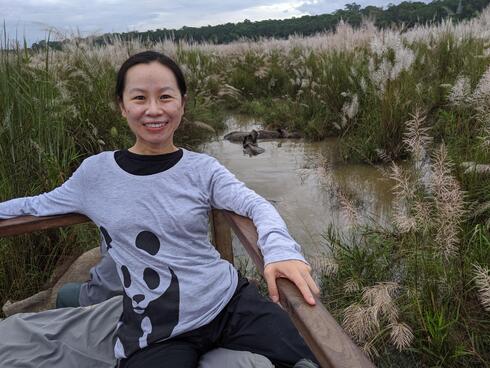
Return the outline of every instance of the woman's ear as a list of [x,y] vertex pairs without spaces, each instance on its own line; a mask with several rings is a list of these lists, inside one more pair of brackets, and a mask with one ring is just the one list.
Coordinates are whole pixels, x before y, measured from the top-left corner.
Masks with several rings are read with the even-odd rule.
[[183,97],[182,95],[182,108],[185,108],[186,102],[187,104],[188,96],[186,93]]
[[127,116],[127,115],[122,99],[118,99],[118,105],[120,109],[122,115],[125,119]]

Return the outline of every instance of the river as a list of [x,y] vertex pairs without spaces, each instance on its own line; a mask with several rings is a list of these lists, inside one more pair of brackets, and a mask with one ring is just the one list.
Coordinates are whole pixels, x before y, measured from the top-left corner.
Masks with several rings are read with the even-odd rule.
[[[260,122],[247,118],[232,116],[227,119],[227,130],[216,139],[203,145],[201,150],[215,157],[249,187],[273,203],[285,221],[292,236],[302,245],[305,254],[308,259],[328,252],[325,240],[322,236],[330,223],[344,233],[352,226],[352,218],[339,202],[339,190],[347,195],[355,205],[358,222],[365,223],[369,217],[374,217],[384,224],[388,224],[392,199],[391,183],[385,179],[377,168],[367,165],[342,163],[338,158],[338,139],[330,139],[320,142],[308,142],[303,139],[259,140],[258,145],[266,150],[263,154],[250,157],[244,153],[240,144],[223,140],[223,135],[230,131],[248,131],[261,128]],[[244,253],[234,238],[234,250],[239,255]]]

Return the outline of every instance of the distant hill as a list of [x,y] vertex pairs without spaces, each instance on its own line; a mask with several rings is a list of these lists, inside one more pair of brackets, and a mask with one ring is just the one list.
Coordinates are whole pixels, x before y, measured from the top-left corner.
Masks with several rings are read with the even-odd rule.
[[[248,20],[234,24],[230,23],[215,26],[195,27],[183,27],[177,30],[171,29],[160,29],[143,32],[114,33],[101,36],[95,42],[104,43],[110,42],[110,36],[117,36],[124,40],[137,38],[154,42],[165,39],[181,40],[197,42],[209,42],[219,44],[232,42],[244,38],[255,40],[261,38],[286,38],[291,35],[296,34],[306,36],[325,31],[334,30],[340,19],[354,26],[359,26],[364,18],[374,19],[376,26],[382,28],[390,26],[403,24],[408,27],[420,24],[439,22],[448,17],[457,21],[477,16],[490,2],[490,0],[435,0],[428,4],[421,2],[403,2],[398,5],[391,4],[385,9],[374,6],[367,6],[363,8],[355,3],[347,4],[344,9],[327,14],[279,20],[252,21]],[[43,48],[46,44],[45,40],[32,45],[32,49]],[[49,42],[50,47],[61,48],[62,42]]]

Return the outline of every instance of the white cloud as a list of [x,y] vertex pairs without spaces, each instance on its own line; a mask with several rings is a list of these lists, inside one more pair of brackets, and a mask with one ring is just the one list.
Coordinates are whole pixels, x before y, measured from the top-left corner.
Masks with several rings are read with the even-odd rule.
[[[385,7],[390,4],[398,4],[406,0],[354,0],[350,1],[340,0],[308,0],[304,1],[302,5],[298,6],[298,10],[305,12],[311,15],[321,14],[334,12],[336,10],[345,8],[345,4],[354,3],[359,4],[363,8],[369,5],[380,7]],[[432,1],[430,0],[416,0],[427,3]]]
[[[281,19],[304,15],[304,13],[297,10],[294,3],[285,2],[276,4],[252,6],[248,7],[227,7],[218,11],[203,13],[203,9],[199,8],[191,9],[186,9],[182,15],[176,14],[161,13],[154,21],[150,22],[145,21],[135,25],[135,29],[179,28],[183,25],[200,27],[198,26],[215,25],[230,22],[234,23],[243,21],[246,19],[253,21],[257,21],[271,19]],[[185,24],[181,21],[185,18]]]

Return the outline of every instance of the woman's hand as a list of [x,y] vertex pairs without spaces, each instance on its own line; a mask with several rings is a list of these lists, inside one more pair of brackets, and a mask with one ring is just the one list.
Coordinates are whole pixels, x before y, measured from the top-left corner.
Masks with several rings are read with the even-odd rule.
[[298,260],[288,260],[284,261],[274,262],[265,266],[264,272],[264,276],[268,286],[269,294],[273,302],[277,303],[279,300],[279,296],[276,282],[276,278],[286,278],[293,282],[298,288],[307,302],[311,305],[315,305],[315,301],[313,294],[318,296],[320,292],[318,287],[311,276],[311,267],[307,264]]

